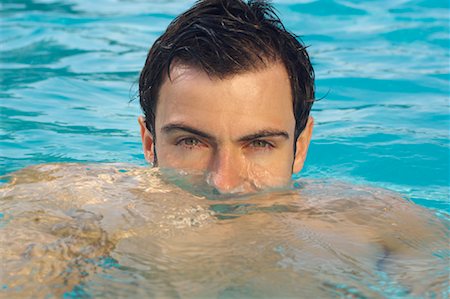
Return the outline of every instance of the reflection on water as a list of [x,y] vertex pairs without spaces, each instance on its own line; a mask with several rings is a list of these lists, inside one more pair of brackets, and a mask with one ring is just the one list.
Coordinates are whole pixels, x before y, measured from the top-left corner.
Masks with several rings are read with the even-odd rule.
[[296,182],[296,188],[225,198],[212,194],[194,195],[168,182],[158,170],[118,164],[50,164],[26,168],[10,175],[7,183],[1,187],[0,217],[3,294],[9,297],[44,297],[53,295],[70,297],[201,298],[305,298],[348,297],[355,298],[445,296],[448,285],[446,219],[438,218],[426,210],[382,190],[330,182],[309,180]]

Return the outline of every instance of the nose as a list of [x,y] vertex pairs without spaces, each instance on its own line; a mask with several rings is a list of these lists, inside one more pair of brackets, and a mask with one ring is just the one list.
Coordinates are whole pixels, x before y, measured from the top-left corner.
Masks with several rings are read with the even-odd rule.
[[238,153],[234,153],[230,150],[220,150],[213,156],[208,173],[208,183],[216,189],[221,194],[241,192],[243,185],[244,178],[242,172],[244,163]]

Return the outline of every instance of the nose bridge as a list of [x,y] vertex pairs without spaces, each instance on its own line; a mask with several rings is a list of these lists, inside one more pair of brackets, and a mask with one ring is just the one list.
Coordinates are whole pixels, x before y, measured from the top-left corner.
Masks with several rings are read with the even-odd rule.
[[232,148],[232,146],[223,146],[217,150],[213,157],[213,161],[211,161],[210,171],[209,169],[210,182],[218,191],[223,192],[229,192],[237,188],[241,185],[243,179],[242,174],[243,164],[243,160],[238,151]]

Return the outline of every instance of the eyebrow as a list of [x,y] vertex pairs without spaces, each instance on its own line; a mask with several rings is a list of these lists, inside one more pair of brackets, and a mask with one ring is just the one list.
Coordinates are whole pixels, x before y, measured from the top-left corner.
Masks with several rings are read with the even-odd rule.
[[239,140],[240,142],[244,142],[262,138],[273,137],[282,137],[285,139],[289,139],[289,134],[285,131],[275,130],[269,129],[271,130],[261,130],[255,133],[241,137]]
[[209,134],[196,129],[186,125],[182,124],[174,123],[176,124],[169,124],[162,127],[161,131],[167,134],[171,133],[174,131],[183,131],[191,133],[197,135],[206,139],[215,140],[217,139],[213,136]]
[[[174,124],[169,124],[162,127],[161,131],[167,134],[169,134],[175,131],[183,131],[194,134],[209,140],[216,141],[215,137],[205,132],[199,130],[190,126],[178,123],[172,123]],[[246,142],[257,139],[271,137],[281,137],[285,139],[289,139],[289,134],[285,131],[273,129],[265,129],[256,132],[252,134],[243,136],[238,139],[239,142]]]

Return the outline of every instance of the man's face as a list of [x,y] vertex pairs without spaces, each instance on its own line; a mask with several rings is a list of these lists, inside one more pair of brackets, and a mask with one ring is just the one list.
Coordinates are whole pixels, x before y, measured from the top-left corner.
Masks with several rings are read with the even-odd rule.
[[[176,63],[171,70],[171,80],[166,79],[160,89],[156,113],[155,126],[156,143],[146,128],[142,116],[140,120],[144,150],[147,160],[153,161],[155,151],[159,167],[198,173],[203,173],[204,179],[221,193],[249,192],[266,187],[284,186],[289,183],[293,171],[297,172],[302,168],[312,130],[312,120],[298,140],[294,140],[295,122],[290,82],[285,67],[280,63],[275,63],[265,68],[236,75],[224,79],[212,78],[200,69]],[[294,156],[294,142],[297,142],[297,152]]]

